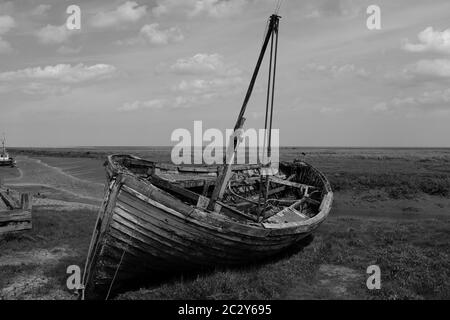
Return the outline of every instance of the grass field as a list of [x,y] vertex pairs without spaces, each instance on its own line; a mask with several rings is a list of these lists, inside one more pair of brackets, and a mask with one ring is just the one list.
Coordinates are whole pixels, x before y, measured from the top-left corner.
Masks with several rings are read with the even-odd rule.
[[[330,216],[320,228],[307,246],[266,263],[233,270],[218,270],[206,274],[188,275],[175,275],[168,279],[148,279],[149,283],[142,287],[119,295],[118,299],[320,299],[449,299],[450,270],[448,266],[450,262],[450,149],[310,149],[305,159],[324,171],[329,178],[335,191],[335,202]],[[19,170],[0,171],[0,178],[13,187],[34,192],[37,201],[33,211],[33,231],[25,234],[9,236],[0,240],[0,299],[72,299],[76,297],[65,288],[66,267],[72,264],[83,265],[97,210],[91,206],[103,193],[104,172],[101,165],[105,154],[114,150],[31,150],[28,158],[19,157]],[[371,291],[366,288],[367,267],[374,264],[381,267],[382,289]],[[142,156],[152,153],[155,160],[169,160],[169,152],[136,149],[132,152]],[[281,160],[289,160],[298,157],[299,149],[284,148],[281,152]],[[90,152],[87,158],[82,156],[84,152]]]

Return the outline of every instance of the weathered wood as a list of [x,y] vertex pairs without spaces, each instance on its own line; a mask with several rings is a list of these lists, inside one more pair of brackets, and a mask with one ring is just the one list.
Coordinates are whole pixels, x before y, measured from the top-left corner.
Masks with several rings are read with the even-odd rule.
[[26,194],[21,194],[20,203],[20,208],[24,210],[31,210],[32,206],[32,198],[30,194],[24,193]]
[[277,184],[281,184],[286,186],[291,187],[302,189],[318,189],[317,187],[301,183],[293,182],[285,180],[272,176],[270,178],[270,182],[276,183]]
[[8,191],[4,190],[0,190],[0,200],[2,200],[9,209],[18,209],[19,207],[17,203],[8,193]]
[[[327,215],[331,204],[327,195],[331,190],[320,175],[317,181],[323,181],[324,200],[327,205],[308,207],[314,217],[309,218],[297,209],[298,204],[289,209],[289,223],[255,222],[255,216],[245,213],[233,204],[221,201],[216,203],[222,207],[221,212],[208,211],[204,209],[207,198],[188,189],[177,183],[173,183],[159,177],[165,170],[163,166],[153,171],[149,168],[146,172],[152,172],[147,178],[139,174],[144,168],[138,167],[134,176],[132,167],[123,167],[124,160],[109,158],[107,168],[112,178],[111,187],[107,189],[106,201],[99,214],[99,219],[94,232],[92,248],[88,256],[83,284],[90,290],[100,292],[109,286],[119,263],[121,262],[117,283],[138,277],[149,276],[158,271],[180,270],[209,268],[219,265],[237,265],[255,261],[280,252],[315,230]],[[297,174],[293,179],[293,173],[287,173],[291,182],[301,184]],[[250,177],[249,181],[257,186],[258,179]],[[289,192],[296,187],[282,185]],[[198,175],[205,175],[200,169]],[[198,188],[200,194],[206,191]],[[137,161],[133,165],[145,163]],[[151,166],[158,167],[157,163]],[[254,174],[258,175],[257,169]],[[307,172],[316,173],[312,170]]]
[[31,211],[23,210],[19,210],[17,209],[15,210],[0,211],[0,235],[4,235],[11,232],[15,232],[20,231],[27,230],[32,228],[32,220]]

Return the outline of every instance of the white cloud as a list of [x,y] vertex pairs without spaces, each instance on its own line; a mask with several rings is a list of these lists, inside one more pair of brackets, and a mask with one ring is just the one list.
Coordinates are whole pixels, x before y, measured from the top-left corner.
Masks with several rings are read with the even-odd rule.
[[48,25],[37,31],[36,35],[41,43],[46,44],[60,44],[66,42],[76,31],[72,30],[68,30],[65,24],[60,26]]
[[418,95],[414,96],[410,96],[396,97],[387,102],[383,102],[376,104],[373,108],[374,111],[379,112],[392,112],[396,110],[408,108],[407,109],[413,108],[418,109],[425,111],[446,110],[450,110],[450,89],[443,90],[425,91]]
[[82,47],[74,48],[66,46],[62,45],[64,46],[59,47],[57,51],[59,54],[66,55],[77,54],[81,52]]
[[[147,101],[137,101],[126,103],[117,110],[121,111],[135,111],[141,109],[168,109],[189,108],[203,106],[215,99],[225,98],[242,91],[244,80],[240,76],[242,72],[237,68],[224,62],[224,58],[218,54],[197,54],[192,57],[179,59],[169,68],[170,72],[189,76],[179,83],[171,88],[170,92],[168,92],[160,98]],[[192,79],[193,75],[203,77]]]
[[141,6],[137,3],[133,1],[128,1],[118,7],[114,10],[105,12],[100,12],[95,15],[91,20],[91,24],[96,27],[103,28],[115,26],[125,23],[136,22],[146,15],[147,11],[147,7],[145,5]]
[[241,77],[230,77],[226,78],[202,79],[186,80],[182,80],[178,85],[173,88],[175,91],[194,94],[204,94],[215,95],[220,93],[225,90],[229,92],[241,87],[244,81]]
[[189,80],[183,80],[177,85],[172,88],[174,94],[168,95],[166,97],[145,101],[136,101],[126,103],[117,110],[121,111],[126,111],[128,112],[143,109],[172,109],[189,108],[201,106],[215,99],[222,97],[227,97],[239,91],[242,87],[243,79],[239,77],[230,77],[228,78],[201,79]]
[[168,15],[177,14],[189,17],[193,17],[201,15],[206,15],[212,17],[218,18],[230,16],[238,14],[242,12],[247,4],[247,0],[230,0],[226,1],[220,0],[182,0],[184,1],[176,0],[158,0],[156,5],[152,10],[153,14],[158,17],[164,15]]
[[2,35],[6,33],[16,26],[15,20],[11,16],[5,15],[1,16],[0,17],[0,35]]
[[70,91],[70,87],[66,85],[61,85],[49,84],[45,83],[31,82],[32,83],[27,83],[22,86],[21,89],[25,94],[34,95],[44,95],[42,96],[51,95],[63,95],[69,92]]
[[436,59],[432,60],[421,60],[412,66],[407,68],[406,72],[410,71],[411,72],[417,75],[446,78],[450,78],[450,60],[446,59]]
[[358,2],[358,0],[322,0],[318,1],[316,0],[314,1],[306,2],[303,11],[305,12],[304,17],[309,19],[313,19],[327,17],[355,17],[362,14],[366,10],[367,6]]
[[168,29],[162,30],[159,28],[159,24],[156,23],[152,24],[143,26],[140,32],[143,36],[147,38],[152,44],[167,44],[170,42],[178,42],[184,39],[184,38],[181,32],[178,28],[174,27]]
[[39,16],[42,15],[46,15],[51,8],[52,6],[48,4],[40,4],[30,13],[33,15]]
[[204,103],[211,98],[207,96],[179,96],[162,98],[145,101],[140,101],[128,102],[119,108],[118,107],[118,111],[125,112],[129,112],[144,109],[158,110],[163,109],[184,109],[189,108],[200,105]]
[[368,71],[361,67],[358,67],[353,64],[333,65],[327,65],[316,63],[308,63],[305,67],[301,68],[301,71],[312,71],[320,73],[330,74],[335,77],[343,76],[348,75],[356,75],[362,77],[367,77],[370,75]]
[[4,53],[8,53],[12,52],[12,48],[9,42],[8,42],[4,40],[0,37],[0,54]]
[[443,31],[433,30],[433,27],[429,27],[424,30],[418,34],[419,43],[415,44],[411,43],[407,40],[404,42],[403,47],[404,50],[412,52],[431,52],[446,53],[450,53],[450,29],[445,30]]
[[128,102],[118,109],[120,111],[124,111],[128,112],[129,111],[133,111],[144,108],[147,109],[161,109],[167,106],[168,100],[164,99],[153,99],[155,100],[141,101]]
[[5,15],[1,16],[0,17],[0,54],[12,52],[12,48],[9,42],[3,39],[2,36],[3,35],[10,31],[10,30],[16,26],[15,20],[11,16]]
[[241,70],[231,65],[225,64],[223,56],[216,54],[204,54],[200,53],[193,56],[193,57],[178,59],[169,69],[171,72],[179,74],[189,74],[193,75],[204,74],[212,74],[226,76],[236,76],[242,74]]
[[129,45],[142,44],[149,43],[155,45],[166,45],[170,43],[179,42],[185,38],[178,27],[173,27],[166,29],[161,29],[158,23],[153,23],[155,24],[145,25],[142,27],[138,36],[130,39],[116,42],[120,45]]
[[0,73],[0,81],[37,80],[47,80],[58,81],[64,83],[78,83],[91,80],[97,80],[111,77],[116,72],[116,68],[114,66],[105,64],[98,64],[90,66],[86,66],[82,63],[73,66],[69,64],[60,64],[53,66],[40,67],[21,69],[21,70],[5,72]]

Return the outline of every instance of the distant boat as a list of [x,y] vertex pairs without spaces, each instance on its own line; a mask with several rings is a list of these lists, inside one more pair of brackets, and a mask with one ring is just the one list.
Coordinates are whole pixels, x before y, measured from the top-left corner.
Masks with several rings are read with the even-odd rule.
[[16,164],[15,160],[10,156],[6,149],[6,140],[7,139],[3,138],[2,143],[2,148],[0,154],[0,166],[9,166],[14,167]]
[[[137,280],[148,279],[163,273],[173,273],[252,263],[277,254],[295,245],[314,231],[329,214],[333,199],[333,193],[327,178],[319,171],[304,161],[280,162],[278,174],[264,175],[267,166],[260,163],[239,165],[231,161],[219,166],[190,166],[155,163],[130,155],[111,155],[105,164],[109,182],[103,204],[96,222],[83,275],[82,296],[108,298],[111,293]],[[272,129],[273,93],[275,74],[279,16],[271,15],[265,39],[244,103],[235,126],[235,133],[242,127],[246,105],[249,99],[268,43],[272,38],[270,62],[269,89],[272,85],[272,100],[268,92],[266,110],[266,129]],[[238,138],[229,144],[227,154],[235,155],[239,142]],[[270,137],[267,151],[270,156]]]

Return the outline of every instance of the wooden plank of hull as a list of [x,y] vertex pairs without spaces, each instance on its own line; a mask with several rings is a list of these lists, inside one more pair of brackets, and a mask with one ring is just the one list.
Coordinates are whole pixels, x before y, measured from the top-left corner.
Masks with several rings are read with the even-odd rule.
[[170,208],[169,212],[178,215],[183,214],[187,220],[201,227],[208,228],[216,232],[221,232],[223,229],[232,234],[243,236],[257,237],[263,239],[270,237],[289,235],[294,235],[298,233],[304,233],[313,231],[317,226],[313,221],[323,221],[328,213],[329,209],[325,212],[320,212],[316,215],[314,220],[310,219],[288,224],[265,224],[263,229],[261,224],[252,223],[244,224],[233,221],[222,215],[214,212],[203,213],[203,212],[183,203],[171,195],[164,192],[149,184],[126,175],[123,180],[125,189],[144,201],[152,201],[156,205],[161,205],[166,208],[176,207],[176,211]]
[[171,215],[166,212],[139,199],[134,198],[127,192],[124,190],[119,194],[117,206],[121,207],[138,215],[141,219],[149,221],[158,221],[174,232],[179,231],[186,237],[192,236],[197,238],[200,230],[204,234],[205,244],[210,245],[212,239],[219,239],[223,243],[236,244],[254,249],[255,246],[262,246],[264,248],[269,245],[277,244],[292,240],[288,237],[287,239],[274,239],[268,238],[264,239],[245,237],[238,235],[218,231],[207,228],[201,228],[197,225],[192,223],[184,218],[176,215]]
[[[242,260],[242,256],[250,258],[254,257],[257,258],[270,252],[279,250],[291,244],[292,239],[288,242],[282,244],[278,243],[274,245],[260,246],[255,251],[255,246],[248,245],[243,246],[244,243],[236,241],[234,243],[230,242],[227,244],[222,241],[220,237],[214,237],[211,235],[207,235],[201,230],[197,229],[197,234],[192,234],[185,232],[180,228],[168,228],[158,222],[152,221],[151,216],[155,215],[155,209],[144,218],[142,213],[137,216],[129,218],[132,214],[118,207],[115,212],[119,215],[130,220],[136,220],[129,226],[134,228],[144,234],[151,234],[159,238],[162,237],[164,240],[169,241],[169,249],[179,250],[183,254],[187,256],[192,255],[192,250],[196,255],[207,253],[207,258],[217,260],[225,258],[229,260]],[[191,258],[198,260],[198,255]],[[163,247],[163,244],[157,247]]]

